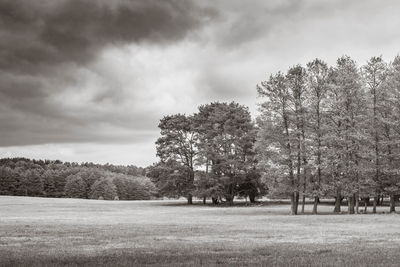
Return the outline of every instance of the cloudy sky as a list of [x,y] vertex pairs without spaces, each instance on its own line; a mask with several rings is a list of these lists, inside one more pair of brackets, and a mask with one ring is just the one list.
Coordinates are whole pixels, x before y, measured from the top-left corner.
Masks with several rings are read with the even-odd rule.
[[0,158],[21,156],[40,159],[60,159],[64,161],[128,164],[146,166],[156,161],[154,142],[159,134],[157,124],[162,115],[178,113],[193,113],[199,105],[214,101],[236,101],[248,106],[256,117],[257,103],[255,85],[275,71],[286,71],[289,66],[299,63],[304,64],[317,57],[333,65],[336,58],[347,53],[362,65],[370,56],[381,55],[389,62],[400,52],[400,15],[400,1],[360,0],[356,1],[300,0],[249,1],[233,0],[209,1],[167,0],[104,0],[100,1],[82,0],[40,0],[36,1],[0,0]]

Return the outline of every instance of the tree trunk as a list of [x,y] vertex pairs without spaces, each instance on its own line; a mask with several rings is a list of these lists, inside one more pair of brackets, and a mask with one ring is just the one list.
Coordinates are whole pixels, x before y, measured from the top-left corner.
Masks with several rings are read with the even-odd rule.
[[250,203],[255,203],[255,194],[249,194],[249,197]]
[[188,204],[193,204],[193,197],[190,193],[187,197],[187,200]]
[[348,212],[349,214],[353,214],[355,213],[354,206],[354,196],[350,196],[349,198],[348,196],[348,206],[349,208]]
[[206,199],[208,198],[204,197],[203,198],[203,203],[205,206],[206,203]]
[[393,212],[395,212],[395,196],[392,194],[390,194],[390,210],[391,214]]
[[291,195],[291,215],[297,215],[297,211],[296,200],[297,196],[296,198],[296,192],[293,192]]
[[376,213],[377,201],[378,203],[379,197],[378,196],[374,196],[373,201],[373,208],[372,213]]
[[305,198],[306,198],[304,194],[303,193],[302,200],[302,204],[301,213],[304,214],[305,212]]
[[319,197],[315,197],[314,200],[314,202],[312,214],[317,214],[317,210],[319,199]]
[[367,198],[364,198],[364,213],[367,213],[367,208],[369,204],[369,197],[365,197]]
[[218,203],[218,198],[214,197],[212,197],[212,203],[215,205],[219,204]]
[[341,199],[342,201],[341,195],[339,190],[337,190],[335,205],[334,212],[336,213],[340,213],[341,211]]
[[351,202],[349,196],[347,199],[348,210],[348,214],[350,214],[351,207],[350,209],[350,207],[351,203],[349,202]]
[[227,196],[225,197],[226,201],[230,204],[228,205],[233,205],[233,203],[234,197],[232,196]]
[[356,213],[359,214],[359,199],[358,194],[354,194],[354,196],[353,196],[355,199],[355,208],[356,206],[355,210],[356,208]]

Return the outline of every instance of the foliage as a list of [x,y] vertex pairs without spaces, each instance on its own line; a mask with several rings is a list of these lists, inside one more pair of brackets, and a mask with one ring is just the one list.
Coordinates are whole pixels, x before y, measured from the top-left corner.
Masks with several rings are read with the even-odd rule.
[[[104,165],[89,163],[84,163],[80,164],[67,162],[44,160],[32,160],[24,158],[4,158],[0,160],[0,195],[7,195],[37,196],[48,197],[97,198],[102,194],[104,199],[113,199],[118,196],[121,200],[125,199],[129,200],[138,199],[149,199],[155,196],[157,191],[153,183],[147,177],[141,176],[145,173],[145,169],[133,166],[117,166],[109,164]],[[117,187],[116,184],[123,179],[123,185]],[[116,193],[113,193],[113,187]]]
[[256,129],[247,108],[236,103],[223,103],[215,102],[200,106],[198,112],[191,116],[186,116],[181,114],[166,116],[160,121],[161,136],[157,141],[157,154],[160,158],[160,162],[150,167],[147,174],[157,186],[161,195],[172,197],[187,196],[189,203],[192,195],[200,196],[204,198],[210,197],[214,199],[223,198],[231,203],[236,195],[251,195],[252,201],[257,196],[263,194],[265,188],[259,180],[260,175],[253,175],[257,170],[255,169],[256,163],[253,146],[255,141]]
[[67,182],[65,186],[65,194],[67,197],[76,198],[87,198],[86,191],[86,183],[83,178],[79,175],[72,175],[67,178]]
[[177,198],[181,196],[186,196],[193,193],[194,185],[191,176],[191,170],[187,167],[173,160],[170,160],[165,163],[161,162],[149,167],[147,175],[149,176],[154,183],[158,189],[161,195],[173,198]]
[[299,194],[303,196],[303,208],[305,195],[314,198],[314,210],[315,214],[319,198],[325,196],[337,198],[339,212],[341,197],[347,197],[350,207],[349,212],[359,211],[359,199],[373,197],[375,210],[377,196],[384,194],[391,197],[391,211],[394,211],[394,198],[400,193],[398,155],[399,134],[398,125],[399,117],[400,60],[398,56],[392,64],[386,64],[381,57],[372,57],[361,69],[348,55],[338,58],[335,66],[329,68],[326,63],[318,59],[308,63],[306,69],[296,66],[289,69],[286,75],[280,72],[271,76],[257,87],[259,96],[264,100],[260,105],[262,114],[257,120],[259,128],[256,147],[259,165],[267,182],[270,196],[291,197],[292,213],[296,215]]
[[95,199],[113,200],[117,195],[116,187],[110,179],[102,178],[93,183],[91,187],[90,196],[90,198]]
[[194,167],[198,158],[197,156],[198,152],[196,145],[198,140],[198,136],[194,128],[192,116],[187,116],[180,114],[166,116],[160,120],[159,127],[161,131],[161,137],[156,141],[157,151],[157,156],[159,156],[164,167],[161,167],[160,172],[165,167],[169,165],[169,170],[165,170],[166,180],[170,180],[173,182],[167,182],[162,185],[162,191],[167,192],[167,187],[171,192],[168,194],[187,197],[189,205],[192,203],[192,196],[194,188]]

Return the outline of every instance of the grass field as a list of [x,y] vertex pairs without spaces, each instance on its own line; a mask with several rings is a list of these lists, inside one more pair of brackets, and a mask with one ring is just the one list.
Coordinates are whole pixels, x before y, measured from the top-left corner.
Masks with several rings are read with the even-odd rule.
[[[399,214],[321,215],[310,215],[288,216],[289,206],[280,204],[268,204],[249,206],[218,207],[198,205],[187,206],[183,201],[112,201],[65,199],[55,199],[0,196],[0,266],[75,266],[79,265],[92,266],[139,266],[143,265],[182,266],[202,265],[207,266],[223,265],[310,266],[400,266],[400,218]],[[321,205],[319,210],[326,214],[332,210],[333,206]],[[311,206],[307,206],[307,211],[311,210]]]

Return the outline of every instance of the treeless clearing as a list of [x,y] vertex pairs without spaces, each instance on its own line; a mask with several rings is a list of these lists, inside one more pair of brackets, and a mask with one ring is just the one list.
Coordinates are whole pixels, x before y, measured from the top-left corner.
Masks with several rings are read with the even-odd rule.
[[[288,266],[353,265],[357,266],[398,265],[398,255],[400,255],[400,218],[399,214],[321,215],[305,215],[289,216],[290,207],[285,204],[268,204],[249,206],[220,207],[197,205],[187,206],[184,201],[103,201],[97,200],[8,197],[1,196],[0,201],[0,265],[69,266],[83,265],[90,266],[105,265],[109,266],[122,265],[166,265],[170,266],[183,265],[255,265]],[[327,213],[332,211],[332,206],[320,205],[319,211]],[[388,207],[379,207],[378,212],[387,211]],[[306,211],[311,212],[312,205],[308,205]]]

